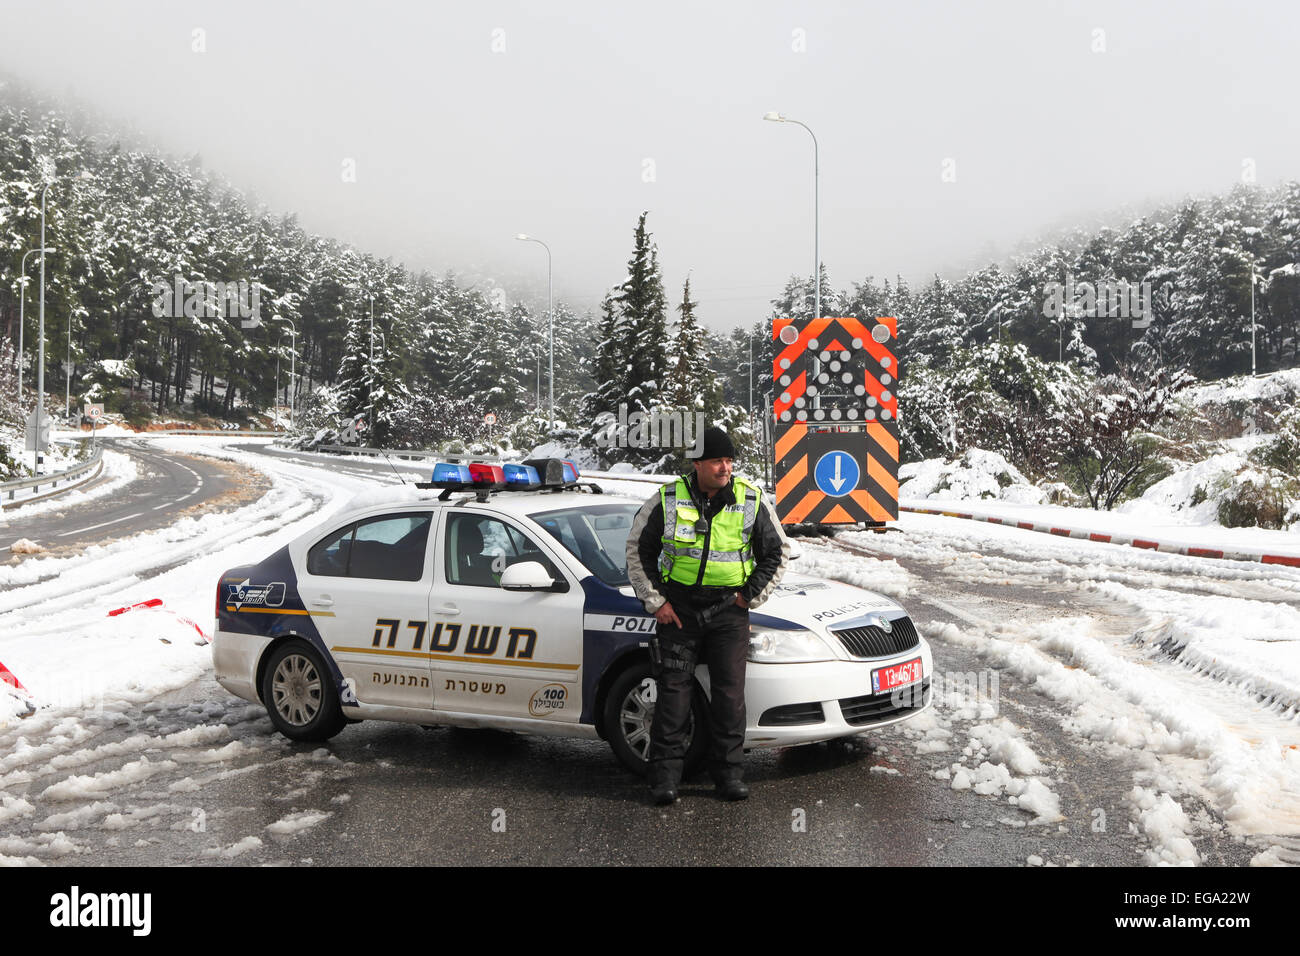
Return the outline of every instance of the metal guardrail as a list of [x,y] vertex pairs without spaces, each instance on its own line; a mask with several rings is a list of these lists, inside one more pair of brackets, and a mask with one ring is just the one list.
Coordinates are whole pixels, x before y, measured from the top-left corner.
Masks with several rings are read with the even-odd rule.
[[391,450],[364,446],[322,445],[313,450],[317,451],[340,454],[352,454],[376,457],[400,458],[408,460],[423,459],[438,459],[445,460],[458,457],[472,457],[478,460],[495,460],[488,456],[449,456],[435,452],[409,449]]
[[[91,471],[102,467],[102,448],[96,448],[92,457],[86,461],[65,471],[7,482],[0,484],[0,497],[13,503],[16,491],[34,489],[47,485],[56,488],[60,482],[71,482]],[[24,504],[37,497],[45,497],[54,492],[48,492],[44,495],[33,495],[32,498],[24,499]],[[58,490],[67,491],[69,486]],[[4,506],[4,501],[0,501],[0,506]]]
[[133,437],[147,437],[151,435],[190,435],[213,436],[249,437],[272,437],[283,436],[288,433],[282,431],[268,430],[218,429],[165,429],[159,430],[137,432]]

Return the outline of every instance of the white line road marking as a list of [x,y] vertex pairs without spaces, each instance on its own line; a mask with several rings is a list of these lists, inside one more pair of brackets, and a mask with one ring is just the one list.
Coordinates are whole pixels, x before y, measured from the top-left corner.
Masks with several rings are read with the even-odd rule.
[[104,527],[109,525],[141,516],[143,512],[111,520],[100,524],[72,531],[61,533],[57,536],[67,536],[77,534]]
[[155,506],[150,510],[159,510],[168,507],[172,502],[165,502],[157,506]]

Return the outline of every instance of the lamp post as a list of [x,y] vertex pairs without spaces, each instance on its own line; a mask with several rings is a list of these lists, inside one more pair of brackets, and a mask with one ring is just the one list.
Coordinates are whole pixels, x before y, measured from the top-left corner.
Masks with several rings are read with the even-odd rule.
[[70,419],[70,378],[72,369],[71,352],[72,310],[69,308],[69,313],[67,335],[67,346],[65,368],[65,419]]
[[815,135],[809,127],[800,121],[791,119],[776,111],[770,111],[764,115],[763,120],[784,123],[793,123],[802,127],[809,132],[814,144],[814,267],[815,301],[813,318],[820,318],[820,264],[819,241],[819,148]]
[[39,248],[27,251],[22,258],[20,277],[21,281],[20,302],[20,320],[17,362],[18,400],[21,404],[22,394],[23,359],[25,290],[27,285],[26,262],[30,255],[38,253],[51,253],[57,251],[53,248]]
[[554,341],[553,318],[553,279],[551,251],[546,243],[541,240],[531,237],[525,234],[518,234],[515,238],[519,241],[535,242],[543,246],[547,253],[548,259],[548,323],[549,357],[548,384],[549,391],[548,406],[548,424],[549,428],[554,428]]
[[[283,321],[289,323],[291,328],[291,372],[289,388],[290,408],[290,429],[294,427],[294,408],[296,380],[295,376],[296,368],[296,325],[292,320],[286,317],[275,316],[272,321]],[[277,385],[278,383],[278,371],[277,373]]]
[[1252,377],[1257,376],[1256,359],[1256,338],[1255,305],[1256,263],[1252,256],[1251,265],[1252,269],[1251,278],[1251,319]]
[[51,185],[47,184],[42,191],[40,257],[41,268],[40,283],[37,402],[35,416],[36,427],[35,432],[34,471],[39,473],[40,466],[43,462],[43,453],[45,449],[41,440],[41,426],[44,416],[44,353],[45,337],[44,314],[45,310],[46,210],[46,196]]

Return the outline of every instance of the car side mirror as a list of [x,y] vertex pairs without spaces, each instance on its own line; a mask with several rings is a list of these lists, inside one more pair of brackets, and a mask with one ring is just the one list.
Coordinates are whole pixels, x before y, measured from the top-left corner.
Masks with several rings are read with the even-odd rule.
[[500,578],[500,587],[507,590],[518,591],[552,590],[556,583],[541,563],[534,561],[528,561],[506,567]]

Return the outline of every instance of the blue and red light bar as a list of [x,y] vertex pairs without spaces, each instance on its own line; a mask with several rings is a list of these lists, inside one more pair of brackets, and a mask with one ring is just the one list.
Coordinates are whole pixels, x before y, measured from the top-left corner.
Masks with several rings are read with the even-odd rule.
[[547,489],[557,490],[577,485],[580,475],[577,466],[570,460],[549,458],[529,460],[521,464],[514,463],[500,464],[477,462],[468,464],[438,463],[434,465],[431,483],[420,487],[440,488],[449,491],[468,491],[487,492],[505,490],[517,491]]

